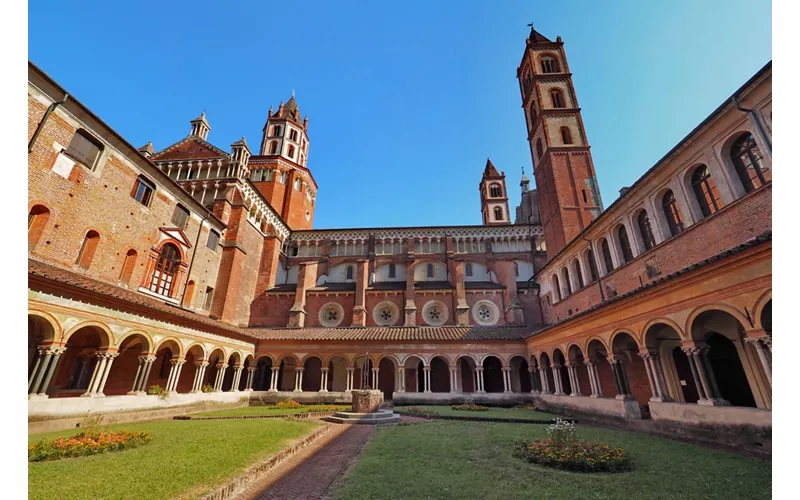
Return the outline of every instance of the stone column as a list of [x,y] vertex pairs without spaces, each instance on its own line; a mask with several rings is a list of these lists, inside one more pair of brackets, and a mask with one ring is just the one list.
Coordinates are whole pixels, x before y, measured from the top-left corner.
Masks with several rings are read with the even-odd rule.
[[430,385],[430,367],[428,366],[424,366],[423,368],[424,382],[424,391],[425,393],[429,393],[431,392]]
[[100,384],[106,374],[106,367],[110,359],[107,351],[103,351],[95,353],[98,360],[95,366],[94,371],[86,392],[82,396],[87,397],[100,396]]
[[761,339],[764,343],[771,353],[772,352],[771,343],[772,338],[771,335],[765,335],[761,337]]
[[560,365],[552,365],[551,369],[553,376],[555,388],[554,386],[554,395],[564,395],[562,386],[561,381]]
[[529,382],[531,386],[531,390],[530,393],[533,394],[540,392],[537,389],[536,384],[536,380],[534,374],[534,369],[529,366],[528,368],[528,372]]
[[546,377],[546,368],[539,368],[539,375],[540,377],[542,390],[540,391],[544,394],[551,394],[551,393],[548,381]]
[[744,340],[755,348],[762,366],[763,371],[769,382],[770,386],[772,386],[771,368],[771,364],[768,358],[762,338],[748,338]]
[[661,361],[661,357],[659,353],[651,353],[651,363],[655,376],[656,386],[659,391],[663,401],[673,401],[669,394],[668,387],[666,383]]
[[476,367],[476,371],[478,384],[478,388],[477,392],[480,393],[485,393],[484,387],[484,383],[483,366],[478,366],[480,367]]
[[577,371],[577,365],[573,363],[569,362],[568,365],[568,370],[570,370],[571,376],[571,387],[572,391],[570,395],[573,396],[582,396],[580,385],[579,377]]
[[643,360],[646,370],[647,375],[651,390],[652,397],[651,395],[650,401],[661,401],[660,394],[656,386],[655,375],[652,368],[651,361],[651,354],[647,351],[643,352],[638,352],[639,357]]
[[294,392],[302,392],[302,385],[303,373],[304,369],[301,367],[297,367],[295,371],[295,385]]
[[270,387],[268,392],[278,392],[278,384],[280,372],[280,366],[276,367],[271,367]]
[[[28,391],[29,395],[33,392],[32,389],[34,382],[38,377],[42,363],[43,358],[46,357],[48,363],[52,354],[46,353],[46,349],[40,347],[36,350],[38,350],[38,356],[33,369],[29,377],[28,387]],[[41,370],[42,375],[45,370]],[[38,386],[38,382],[36,385]]]
[[510,368],[508,367],[503,367],[502,369],[504,389],[503,393],[509,393],[513,391],[511,391],[510,382]]
[[702,404],[700,403],[709,401],[705,392],[699,376],[699,372],[698,368],[695,363],[695,359],[692,352],[696,348],[692,347],[684,347],[682,349],[687,356],[689,363],[690,369],[692,373],[694,383],[697,390],[699,399],[697,404]]
[[328,376],[329,368],[322,368],[321,370],[320,391],[321,392],[328,392],[327,385],[327,380]]
[[236,365],[234,371],[234,375],[231,390],[231,392],[239,392],[239,388],[241,375],[243,370],[243,365]]
[[38,396],[42,398],[47,398],[47,389],[54,373],[60,357],[65,351],[65,346],[60,348],[51,348],[52,357],[51,358],[49,364],[43,364],[40,369],[46,371],[44,379],[38,389]]
[[206,367],[208,366],[208,362],[204,360],[200,360],[195,362],[196,369],[191,392],[194,393],[198,393],[202,392],[202,384]]
[[174,358],[170,360],[171,367],[166,387],[165,392],[176,392],[177,385],[182,367],[186,360]]
[[216,365],[218,370],[217,369],[217,374],[215,382],[214,389],[217,392],[222,392],[222,387],[224,382],[225,372],[228,366],[226,363],[221,362]]
[[36,363],[29,379],[29,395],[36,395],[40,398],[47,398],[46,392],[60,356],[64,352],[66,348],[60,347],[50,347],[44,348],[40,347],[39,352],[40,356]]
[[373,369],[372,367],[373,379],[373,383],[371,389],[377,389],[379,386],[379,368],[375,367]]
[[348,367],[347,370],[347,387],[346,392],[352,392],[354,384],[354,370],[356,370],[352,367]]
[[454,393],[458,392],[457,381],[457,367],[450,367],[450,393]]
[[246,386],[245,390],[248,391],[252,391],[254,373],[256,368],[254,367],[248,367],[247,370]]
[[591,393],[590,397],[595,398],[599,397],[597,388],[594,376],[594,364],[590,359],[585,359],[583,362],[587,369],[588,377],[590,385],[590,389]]
[[405,392],[405,368],[406,367],[402,366],[398,368],[398,393],[401,393]]
[[142,374],[143,374],[145,362],[145,356],[139,356],[138,358],[139,362],[138,365],[131,391],[128,392],[128,395],[136,395],[136,390],[138,385]]
[[710,347],[706,345],[700,349],[700,356],[704,367],[708,377],[712,393],[716,400],[727,403],[722,397],[721,393],[717,384],[716,377],[707,354],[709,353]]

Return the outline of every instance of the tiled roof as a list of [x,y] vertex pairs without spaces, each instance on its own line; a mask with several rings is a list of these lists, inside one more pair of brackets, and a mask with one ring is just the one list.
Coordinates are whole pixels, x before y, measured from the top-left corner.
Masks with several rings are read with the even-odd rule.
[[368,288],[368,290],[404,290],[406,286],[405,281],[397,281],[393,282],[375,282],[371,284]]
[[152,161],[161,161],[170,160],[218,158],[230,156],[225,151],[198,137],[194,136],[190,136],[168,147],[154,155]]
[[465,289],[505,289],[505,286],[500,284],[486,281],[486,282],[482,281],[478,282],[479,281],[464,281]]
[[240,336],[252,337],[248,330],[236,327],[178,307],[140,293],[93,279],[74,272],[63,269],[28,258],[29,288],[30,286],[30,275],[43,278],[115,299],[163,313],[182,319],[187,320]]
[[353,282],[349,283],[327,283],[315,286],[309,289],[309,291],[354,291],[356,288],[356,283]]
[[295,291],[297,287],[297,284],[293,283],[287,283],[289,284],[284,284],[276,285],[273,287],[267,290],[267,292],[278,292]]
[[544,325],[531,333],[530,337],[541,334],[554,327],[583,316],[621,300],[628,298],[641,292],[690,272],[696,269],[740,252],[749,248],[768,241],[772,240],[772,231],[770,230],[737,246],[704,260],[703,260],[653,281],[644,286],[607,300],[576,314],[548,325]]
[[529,37],[533,43],[552,43],[552,41],[547,38],[534,29],[532,29],[530,34]]
[[487,162],[486,163],[484,172],[484,176],[498,177],[501,176],[489,158],[487,158]]
[[420,282],[414,282],[415,289],[422,290],[430,290],[449,289],[453,289],[454,285],[446,281],[424,281]]
[[472,326],[455,326],[429,327],[354,327],[332,328],[293,328],[249,329],[252,335],[262,340],[304,340],[327,341],[364,340],[389,341],[456,341],[479,340],[521,340],[527,337],[534,328],[530,327],[510,326],[496,326],[492,327]]

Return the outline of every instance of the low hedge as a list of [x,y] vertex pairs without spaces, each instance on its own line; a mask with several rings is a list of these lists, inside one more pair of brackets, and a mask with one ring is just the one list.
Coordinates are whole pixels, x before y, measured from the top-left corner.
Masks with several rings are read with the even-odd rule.
[[581,472],[621,472],[629,469],[629,460],[623,448],[612,448],[608,445],[603,443],[575,441],[559,444],[554,443],[552,439],[545,439],[528,443],[522,441],[515,443],[513,452],[515,456],[536,464],[565,470]]
[[65,458],[86,456],[134,448],[151,441],[151,435],[147,432],[115,431],[117,432],[82,433],[66,438],[61,437],[51,440],[39,440],[29,445],[28,452],[28,461],[33,462]]
[[455,405],[451,405],[452,410],[465,411],[488,411],[489,409],[488,407],[479,405],[473,403],[473,404],[464,403],[464,404]]

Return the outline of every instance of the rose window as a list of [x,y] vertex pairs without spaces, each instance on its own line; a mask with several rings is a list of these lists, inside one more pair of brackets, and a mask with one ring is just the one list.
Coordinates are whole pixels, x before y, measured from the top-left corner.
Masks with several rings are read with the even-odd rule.
[[434,306],[429,309],[428,313],[428,317],[432,320],[434,321],[438,321],[441,317],[441,311],[435,306]]
[[327,312],[327,317],[328,321],[334,322],[338,320],[338,311],[334,309],[329,309]]
[[381,309],[381,310],[379,314],[382,320],[387,322],[391,320],[392,318],[392,311],[389,307]]
[[472,308],[472,315],[475,322],[481,325],[487,326],[496,325],[500,317],[500,311],[498,307],[494,302],[487,300],[482,300],[475,303]]
[[478,310],[478,315],[481,320],[485,322],[489,322],[492,320],[493,314],[492,310],[487,306],[483,305],[485,306],[481,306]]
[[320,324],[325,327],[335,327],[340,325],[344,317],[344,309],[340,304],[334,303],[329,303],[322,306],[318,314]]

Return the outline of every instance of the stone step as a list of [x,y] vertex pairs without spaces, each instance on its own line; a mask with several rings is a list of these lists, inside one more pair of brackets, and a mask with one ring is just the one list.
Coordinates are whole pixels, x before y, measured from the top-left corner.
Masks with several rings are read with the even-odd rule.
[[396,423],[400,421],[400,415],[394,414],[393,412],[384,410],[371,413],[337,412],[333,415],[324,419],[326,421],[334,423],[369,424],[381,424]]

